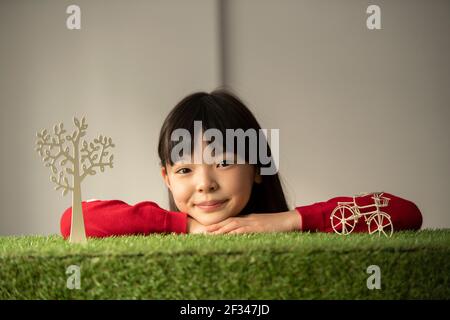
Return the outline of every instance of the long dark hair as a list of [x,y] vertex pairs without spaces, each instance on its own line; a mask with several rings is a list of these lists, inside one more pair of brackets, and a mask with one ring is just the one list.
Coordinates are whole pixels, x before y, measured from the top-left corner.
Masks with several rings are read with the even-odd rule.
[[[194,134],[194,121],[202,121],[202,129],[205,130],[212,128],[218,129],[226,137],[226,129],[241,129],[245,131],[248,129],[254,129],[258,133],[261,127],[252,113],[239,98],[223,88],[210,93],[202,92],[193,93],[181,100],[169,113],[162,126],[159,137],[158,152],[160,160],[160,165],[166,167],[167,164],[173,165],[171,154],[172,148],[179,142],[171,140],[171,135],[173,131],[180,128],[188,130],[193,138]],[[271,175],[261,175],[262,182],[253,184],[251,195],[246,207],[239,214],[262,213],[284,212],[289,210],[286,201],[279,177],[278,173]],[[169,189],[169,203],[171,211],[178,211],[172,195]],[[258,171],[264,166],[259,159],[259,151],[256,165]],[[267,155],[271,157],[271,152],[270,147],[266,140],[267,150]],[[246,161],[248,161],[248,143],[246,140]],[[257,145],[259,149],[259,135],[257,135],[258,142]],[[226,147],[224,140],[224,151]]]

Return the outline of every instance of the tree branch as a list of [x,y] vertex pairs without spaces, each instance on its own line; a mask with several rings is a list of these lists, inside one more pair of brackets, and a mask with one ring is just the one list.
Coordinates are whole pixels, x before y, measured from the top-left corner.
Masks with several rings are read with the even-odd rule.
[[[112,142],[112,138],[103,137],[101,134],[98,139],[94,139],[94,141],[89,144],[85,141],[83,141],[83,147],[80,151],[86,153],[82,155],[81,163],[83,163],[86,159],[89,160],[89,164],[82,167],[83,171],[80,177],[81,182],[88,175],[96,175],[94,168],[99,167],[102,173],[104,170],[105,166],[110,166],[108,167],[113,168],[113,155],[110,156],[108,161],[104,162],[102,158],[108,156],[109,152],[106,150],[115,146]],[[99,150],[99,153],[94,153]],[[97,160],[98,158],[98,162],[94,162]],[[101,146],[101,150],[100,149],[100,144]]]
[[67,177],[64,176],[64,174],[63,170],[59,172],[59,179],[52,175],[51,177],[51,181],[55,183],[57,185],[55,188],[55,190],[63,189],[63,191],[62,195],[64,196],[66,195],[68,191],[73,191],[73,187],[70,186],[68,181]]
[[[69,153],[69,149],[67,146],[64,150],[64,143],[65,141],[62,135],[66,132],[63,127],[63,123],[54,126],[54,136],[50,138],[50,136],[45,129],[41,132],[36,134],[38,138],[36,152],[37,150],[45,163],[45,166],[50,167],[53,173],[57,173],[57,169],[55,163],[61,157],[65,158],[60,163],[61,167],[68,161],[74,163],[74,159]],[[52,153],[53,148],[59,151],[56,153]]]

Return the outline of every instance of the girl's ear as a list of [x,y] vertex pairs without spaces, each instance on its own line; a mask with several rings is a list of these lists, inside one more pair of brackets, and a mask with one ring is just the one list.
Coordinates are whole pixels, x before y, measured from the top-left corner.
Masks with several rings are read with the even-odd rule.
[[165,166],[162,166],[161,169],[161,173],[165,183],[168,188],[171,189],[170,182],[167,172],[167,171]]
[[262,176],[260,174],[260,168],[258,167],[257,166],[254,180],[254,182],[258,184],[262,183]]

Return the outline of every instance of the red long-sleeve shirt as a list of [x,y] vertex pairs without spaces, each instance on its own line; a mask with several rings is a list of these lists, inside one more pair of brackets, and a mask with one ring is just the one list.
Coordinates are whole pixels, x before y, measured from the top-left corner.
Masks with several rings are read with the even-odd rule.
[[[82,202],[83,213],[86,232],[87,237],[102,237],[137,234],[164,233],[177,233],[182,234],[187,233],[187,213],[173,212],[161,208],[154,202],[146,201],[131,205],[119,200],[97,200],[88,202]],[[332,212],[340,202],[353,202],[353,197],[336,197],[324,202],[319,202],[305,206],[296,207],[296,211],[300,214],[302,223],[298,230],[308,231],[333,232],[330,217]],[[388,193],[384,193],[390,200],[387,207],[380,208],[380,210],[390,215],[395,231],[410,229],[415,230],[420,229],[422,222],[422,215],[417,206],[412,202]],[[64,238],[68,238],[70,233],[72,208],[70,207],[63,214],[61,218],[61,233]],[[371,194],[356,198],[356,204],[360,206],[371,205],[374,201]],[[368,232],[366,221],[362,218],[357,221],[354,232]],[[360,213],[374,211],[375,207],[360,209]]]
[[[307,231],[334,232],[330,217],[333,211],[338,205],[339,202],[348,202],[353,203],[353,197],[347,197],[336,197],[324,202],[318,202],[311,205],[297,207],[296,209],[302,217],[302,230]],[[389,193],[384,192],[382,196],[389,198],[389,200],[386,207],[380,207],[379,210],[390,215],[394,231],[405,230],[417,230],[421,228],[422,222],[422,214],[416,204],[412,202]],[[376,210],[374,203],[373,194],[369,194],[364,196],[356,197],[355,200],[361,214],[368,213],[367,218],[370,218],[370,213]],[[365,218],[360,217],[352,232],[368,232],[368,227]],[[344,204],[344,206],[352,208],[354,204]],[[366,206],[366,208],[360,208]]]

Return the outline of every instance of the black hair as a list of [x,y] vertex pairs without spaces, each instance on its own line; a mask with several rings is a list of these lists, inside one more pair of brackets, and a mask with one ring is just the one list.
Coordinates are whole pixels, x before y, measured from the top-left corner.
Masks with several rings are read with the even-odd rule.
[[[258,133],[261,127],[252,113],[237,96],[224,89],[219,89],[210,93],[202,92],[197,92],[189,95],[184,98],[170,111],[163,124],[160,132],[158,148],[158,153],[160,160],[160,165],[164,167],[168,164],[173,165],[171,154],[172,148],[179,142],[171,140],[171,135],[174,130],[182,128],[188,130],[193,138],[194,134],[194,121],[202,121],[202,129],[205,130],[212,128],[217,129],[226,137],[226,129],[241,129],[245,131],[248,129],[254,129]],[[289,210],[286,201],[278,173],[270,175],[261,175],[262,180],[261,183],[254,183],[249,201],[245,207],[239,214],[284,212]],[[171,211],[178,211],[172,195],[169,189],[169,205]],[[267,165],[263,165],[260,160],[258,151],[258,159],[255,165],[258,170]],[[267,148],[267,155],[271,158],[271,152],[269,144],[265,141]],[[246,140],[246,161],[248,161],[248,144]],[[259,135],[256,136],[258,140],[257,145],[259,149]],[[225,141],[224,142],[224,148],[226,148]]]

